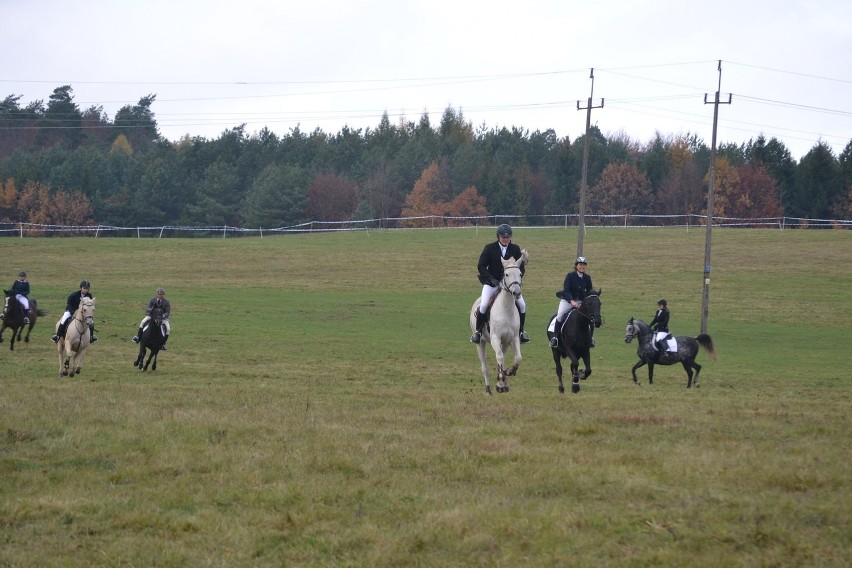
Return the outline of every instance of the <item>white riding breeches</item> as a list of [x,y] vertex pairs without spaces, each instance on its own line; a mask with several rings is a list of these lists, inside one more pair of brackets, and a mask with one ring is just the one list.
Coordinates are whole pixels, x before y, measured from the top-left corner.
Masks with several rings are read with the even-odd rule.
[[[480,299],[479,312],[484,314],[492,297],[499,292],[500,287],[495,287],[485,284],[483,287]],[[515,300],[519,308],[519,312],[523,314],[526,310],[525,301],[522,295]]]
[[65,323],[72,315],[70,311],[65,311],[63,315],[60,319],[59,321],[60,325]]
[[[170,321],[167,319],[163,319],[162,322],[165,327],[165,334],[170,336]],[[144,329],[146,323],[151,320],[151,316],[145,316],[140,324],[140,328]]]
[[17,293],[16,297],[19,302],[23,307],[25,311],[29,310],[29,302],[27,297]]
[[557,317],[560,321],[564,321],[564,316],[573,308],[570,302],[566,300],[561,299],[558,306],[557,313]]

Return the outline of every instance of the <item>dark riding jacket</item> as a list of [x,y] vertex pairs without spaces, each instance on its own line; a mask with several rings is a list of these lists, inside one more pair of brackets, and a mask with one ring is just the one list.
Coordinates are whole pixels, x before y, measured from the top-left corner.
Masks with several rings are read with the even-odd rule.
[[[502,260],[507,260],[513,258],[520,261],[522,255],[520,247],[517,244],[510,242],[506,249],[506,256],[502,256],[501,249],[499,241],[494,241],[485,246],[479,258],[478,265],[478,278],[481,284],[485,285],[498,286],[503,276],[503,269]],[[525,265],[521,265],[521,274],[525,274]]]
[[588,293],[593,289],[591,276],[587,273],[582,275],[575,270],[566,275],[563,285],[563,290],[556,293],[557,297],[570,302],[572,300],[583,301]]
[[158,299],[157,297],[153,297],[149,302],[145,310],[146,315],[151,316],[155,308],[162,308],[162,319],[169,319],[170,315],[170,303],[166,298]]
[[650,326],[651,329],[658,332],[664,332],[669,333],[668,327],[670,315],[669,311],[665,309],[659,309],[656,313],[654,319],[651,321]]
[[93,298],[90,292],[83,294],[82,290],[78,290],[73,292],[68,296],[66,306],[66,310],[73,315],[79,307],[82,297]]
[[26,281],[15,280],[12,286],[11,292],[13,296],[19,294],[25,297],[28,297],[30,290],[30,283]]

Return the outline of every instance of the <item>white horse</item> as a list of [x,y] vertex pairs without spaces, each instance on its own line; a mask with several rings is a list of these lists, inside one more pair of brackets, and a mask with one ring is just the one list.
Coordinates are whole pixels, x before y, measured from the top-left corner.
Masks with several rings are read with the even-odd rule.
[[[486,394],[491,395],[488,373],[488,365],[486,355],[486,343],[490,342],[496,355],[498,378],[495,386],[498,393],[509,392],[508,376],[514,376],[522,360],[519,332],[520,328],[520,318],[515,302],[522,294],[522,277],[521,268],[528,260],[528,251],[523,248],[520,260],[512,258],[502,261],[504,271],[499,293],[494,298],[490,312],[489,322],[482,329],[482,338],[477,345],[481,368],[485,383]],[[472,306],[469,317],[472,332],[476,329],[476,311],[480,305],[479,297]],[[514,352],[513,365],[507,369],[505,363],[505,354],[510,346]]]
[[57,343],[59,359],[59,376],[73,376],[80,373],[86,350],[90,342],[90,336],[89,327],[93,325],[94,317],[95,302],[93,298],[82,297],[80,305],[67,324],[65,335]]

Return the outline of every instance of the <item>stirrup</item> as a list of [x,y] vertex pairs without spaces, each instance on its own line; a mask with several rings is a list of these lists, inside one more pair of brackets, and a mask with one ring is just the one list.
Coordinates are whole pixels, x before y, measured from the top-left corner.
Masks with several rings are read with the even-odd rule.
[[24,324],[28,324],[30,323],[30,319],[28,317],[24,317],[23,322]]
[[528,335],[524,330],[519,333],[520,341],[523,344],[529,343],[531,341]]
[[164,343],[161,347],[160,349],[163,351],[167,351],[168,349],[167,344]]
[[481,339],[481,333],[480,331],[475,331],[471,336],[469,341],[476,344],[480,343]]
[[95,336],[91,336],[90,339],[90,344],[98,341],[98,338]]
[[135,343],[138,344],[140,342],[140,338],[137,336],[133,336],[131,340]]
[[558,342],[558,338],[559,337],[555,336],[550,339],[550,347],[553,348],[558,348],[559,346]]
[[60,338],[58,335],[54,335],[51,337],[51,341],[55,343],[59,343],[58,342]]

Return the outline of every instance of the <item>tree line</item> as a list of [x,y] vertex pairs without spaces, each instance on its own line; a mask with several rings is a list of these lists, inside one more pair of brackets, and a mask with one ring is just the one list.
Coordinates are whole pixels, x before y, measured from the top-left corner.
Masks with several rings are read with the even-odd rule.
[[[188,136],[172,142],[161,136],[152,107],[157,95],[149,94],[120,109],[111,120],[98,105],[82,110],[74,101],[71,85],[56,88],[46,103],[40,99],[22,106],[21,96],[11,95],[0,101],[0,221],[78,225],[149,226],[172,225],[278,228],[312,220],[335,221],[432,215],[461,217],[501,214],[527,216],[533,225],[536,216],[577,212],[585,135],[573,140],[558,137],[553,130],[474,127],[459,110],[448,107],[436,125],[425,112],[417,122],[403,119],[393,124],[385,113],[374,128],[304,132],[297,126],[281,137],[266,128],[247,134],[244,124],[227,129],[216,139]],[[741,144],[722,143],[717,150],[714,216],[733,217],[783,216],[820,219],[849,219],[852,215],[852,140],[837,157],[826,143],[819,142],[797,163],[781,140],[760,136]],[[593,126],[589,134],[586,212],[592,214],[705,214],[710,147],[695,134],[658,135],[643,144],[622,134],[605,135]]]

